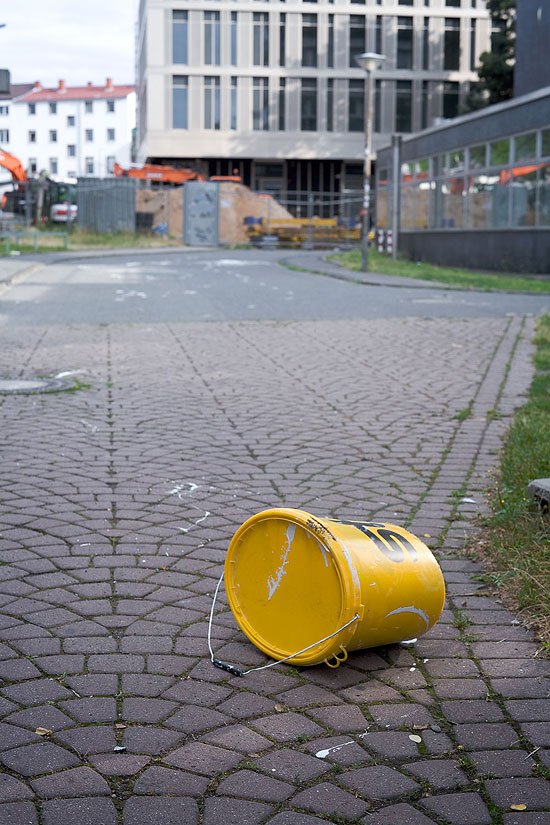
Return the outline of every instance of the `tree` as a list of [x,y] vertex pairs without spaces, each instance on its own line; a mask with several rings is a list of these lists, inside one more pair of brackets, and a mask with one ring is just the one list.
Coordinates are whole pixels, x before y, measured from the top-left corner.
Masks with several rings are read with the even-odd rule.
[[480,65],[477,70],[480,80],[478,84],[473,84],[464,106],[465,111],[471,111],[510,99],[513,95],[515,43],[516,0],[487,0],[487,8],[490,14],[492,26],[491,45],[491,51],[481,53],[480,58]]

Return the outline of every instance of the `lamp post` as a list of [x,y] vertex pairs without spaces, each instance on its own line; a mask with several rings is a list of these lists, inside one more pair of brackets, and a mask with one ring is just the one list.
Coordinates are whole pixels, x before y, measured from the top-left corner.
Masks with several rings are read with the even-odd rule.
[[370,198],[370,186],[372,166],[372,133],[374,104],[373,81],[373,73],[385,59],[385,56],[372,52],[366,52],[354,57],[357,64],[366,72],[365,97],[365,139],[364,162],[364,186],[362,232],[362,272],[368,271],[368,240],[371,196]]

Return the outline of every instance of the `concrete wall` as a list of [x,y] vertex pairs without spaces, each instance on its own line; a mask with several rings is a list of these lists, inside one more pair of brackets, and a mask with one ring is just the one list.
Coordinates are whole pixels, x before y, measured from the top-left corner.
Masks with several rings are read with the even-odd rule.
[[490,231],[443,231],[402,232],[399,237],[399,251],[414,260],[424,260],[435,264],[485,270],[518,273],[550,274],[550,232],[546,230],[509,230],[503,231],[494,230]]
[[550,41],[550,3],[546,0],[517,0],[516,39],[516,59],[514,75],[514,93],[516,97],[546,86],[550,85],[550,61],[548,57],[548,45]]

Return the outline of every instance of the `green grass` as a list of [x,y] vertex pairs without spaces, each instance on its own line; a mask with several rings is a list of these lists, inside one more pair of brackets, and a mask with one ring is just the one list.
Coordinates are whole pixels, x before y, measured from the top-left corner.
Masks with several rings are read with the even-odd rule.
[[64,232],[68,234],[68,251],[81,251],[89,249],[162,248],[169,246],[181,246],[181,241],[176,239],[147,234],[134,234],[129,232],[111,233],[96,233],[84,231],[75,227],[68,230],[64,227],[51,227],[42,232],[38,229],[33,228],[27,232],[22,232],[18,241],[10,239],[9,250],[4,239],[0,240],[0,256],[8,255],[12,252],[27,253],[63,251],[64,245]]
[[504,446],[498,482],[492,500],[493,514],[487,521],[481,538],[468,551],[482,557],[487,570],[482,579],[500,588],[505,600],[520,610],[522,620],[536,628],[545,645],[550,647],[550,515],[527,497],[527,484],[534,479],[550,477],[550,314],[540,318],[537,326],[535,364],[536,371],[527,403],[516,415]]
[[[535,293],[550,293],[550,278],[478,272],[462,269],[438,266],[422,262],[415,262],[401,258],[394,260],[387,255],[378,253],[374,248],[369,253],[369,271],[373,273],[384,274],[436,282],[456,287],[487,290],[525,291]],[[353,271],[361,271],[362,256],[359,248],[333,255],[329,259]]]

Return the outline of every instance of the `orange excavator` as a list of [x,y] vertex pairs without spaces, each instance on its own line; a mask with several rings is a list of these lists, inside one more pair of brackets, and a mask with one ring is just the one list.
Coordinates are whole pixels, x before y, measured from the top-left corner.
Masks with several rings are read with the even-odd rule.
[[241,177],[237,175],[225,176],[213,176],[208,178],[203,174],[190,168],[165,165],[145,164],[140,167],[132,167],[128,169],[121,167],[118,163],[114,163],[113,170],[113,174],[118,177],[127,177],[140,180],[146,180],[155,183],[169,183],[178,185],[182,185],[189,181],[225,181],[241,183]]
[[0,166],[8,170],[11,174],[14,185],[13,189],[3,194],[0,203],[1,209],[11,213],[27,214],[33,221],[42,222],[50,220],[54,222],[69,222],[75,220],[77,214],[76,197],[76,191],[74,183],[50,178],[33,179],[29,178],[21,162],[15,155],[0,149]]

